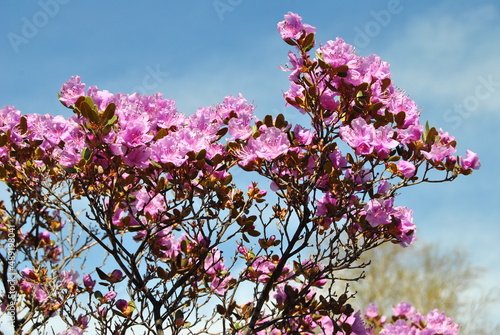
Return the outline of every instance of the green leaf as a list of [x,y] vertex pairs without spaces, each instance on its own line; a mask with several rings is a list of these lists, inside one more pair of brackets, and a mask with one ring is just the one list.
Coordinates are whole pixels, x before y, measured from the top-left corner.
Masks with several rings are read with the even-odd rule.
[[265,116],[263,121],[266,126],[271,127],[273,126],[273,122],[272,117],[271,115],[267,115]]
[[162,267],[158,267],[157,270],[158,277],[162,279],[167,280],[171,279],[171,275],[164,269]]
[[118,119],[118,116],[116,115],[114,115],[107,121],[106,126],[110,126],[116,123]]
[[6,142],[7,144],[8,138],[6,134],[2,134],[1,136],[0,134],[0,147],[1,147],[5,146]]
[[166,129],[162,128],[157,132],[157,133],[155,137],[155,140],[158,140],[164,137],[168,134],[168,131]]
[[313,47],[315,38],[314,37],[314,33],[309,33],[305,38],[303,44],[303,48],[304,46],[305,51],[308,51]]
[[96,124],[98,124],[100,120],[99,121],[99,116],[97,110],[97,108],[90,97],[86,97],[85,101],[84,101],[80,104],[80,108],[79,108],[83,116],[87,118],[90,121]]
[[248,231],[248,234],[253,237],[257,237],[261,234],[260,232],[255,230],[250,230],[252,231]]
[[28,128],[27,123],[27,119],[25,115],[23,115],[20,120],[20,124],[18,126],[19,129],[21,134],[25,134],[27,132]]
[[82,156],[85,161],[88,161],[90,158],[92,153],[91,152],[89,148],[85,147],[82,152]]
[[287,125],[287,121],[286,123],[284,115],[280,113],[276,118],[275,125],[277,128],[282,129],[286,127]]
[[438,132],[435,127],[431,127],[424,135],[425,135],[424,141],[428,144],[432,145],[435,141],[437,136],[438,136]]
[[226,311],[226,309],[224,308],[225,307],[219,304],[217,304],[216,309],[219,314],[224,315],[225,315]]
[[228,130],[228,128],[226,127],[219,129],[217,133],[215,134],[220,138],[221,138],[227,134]]
[[406,117],[406,115],[404,111],[401,111],[396,115],[395,120],[398,127],[402,128]]
[[207,150],[203,149],[197,153],[195,158],[197,159],[195,160],[203,160],[206,156],[206,151]]
[[113,103],[111,103],[107,105],[102,115],[103,124],[105,124],[115,116],[116,105]]
[[106,281],[110,281],[110,277],[101,270],[98,268],[96,268],[97,273],[100,278],[101,279]]
[[383,92],[389,87],[391,83],[391,79],[389,78],[386,78],[382,79],[381,91]]

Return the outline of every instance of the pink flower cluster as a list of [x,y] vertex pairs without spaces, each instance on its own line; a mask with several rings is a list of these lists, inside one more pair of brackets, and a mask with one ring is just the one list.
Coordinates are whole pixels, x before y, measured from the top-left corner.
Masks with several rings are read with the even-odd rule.
[[[421,314],[410,304],[405,302],[401,302],[393,308],[393,316],[390,320],[385,316],[379,315],[377,306],[372,303],[365,309],[365,320],[373,327],[382,327],[382,330],[377,334],[384,335],[433,335],[437,334],[448,335],[456,335],[459,331],[459,325],[453,322],[452,318],[446,316],[446,314],[435,310],[431,311],[426,314]],[[369,334],[373,334],[373,328],[369,328]]]
[[[311,60],[307,54],[308,49],[296,41],[295,45],[302,55],[289,54],[290,67],[285,70],[293,71],[290,77],[290,90],[284,93],[286,101],[303,113],[308,112],[302,103],[310,93],[304,85],[304,82],[315,88],[322,107],[333,112],[330,116],[325,117],[323,121],[336,125],[342,140],[352,147],[357,155],[368,156],[372,154],[379,159],[387,159],[392,153],[392,149],[398,147],[405,148],[422,139],[424,131],[419,119],[420,113],[415,102],[405,95],[405,92],[397,89],[392,82],[388,63],[383,61],[376,55],[362,57],[356,54],[354,48],[338,37],[335,41],[329,41],[316,50],[317,59]],[[428,141],[420,152],[428,161],[433,159],[434,163],[449,160],[458,161],[452,155],[455,151],[454,139],[446,133],[440,131],[437,140]],[[315,31],[315,28],[302,23],[300,16],[289,12],[284,21],[278,24],[278,30],[284,40],[297,39]],[[468,151],[466,159],[460,159],[462,169],[478,169],[480,165],[479,160],[475,154]],[[378,127],[376,121],[391,113],[395,117],[394,124],[383,124]],[[305,64],[312,64],[316,62],[327,65],[313,67],[316,69],[313,73],[306,71]],[[346,109],[358,117],[342,119]],[[407,172],[405,176],[412,175]]]
[[389,155],[392,149],[393,149],[400,143],[393,139],[394,135],[393,128],[388,125],[375,129],[373,125],[367,124],[363,118],[359,117],[352,121],[350,126],[347,125],[340,127],[340,134],[343,141],[344,141],[355,150],[356,154],[361,155],[371,155],[374,151],[379,159],[386,159]]
[[[223,145],[215,142],[221,137],[218,133],[222,127],[227,126],[229,134],[236,140],[244,141],[250,138],[248,145],[241,155],[243,161],[259,158],[271,160],[288,149],[286,135],[274,128],[267,129],[260,127],[261,137],[252,137],[253,106],[247,103],[241,95],[237,97],[227,96],[222,103],[214,107],[200,108],[192,116],[184,116],[178,112],[172,100],[164,99],[160,93],[150,96],[115,94],[98,90],[97,86],[86,87],[78,76],[73,76],[61,87],[60,100],[67,106],[74,109],[79,97],[86,96],[92,99],[87,101],[97,113],[102,113],[109,104],[115,104],[117,121],[113,126],[113,130],[98,138],[84,127],[89,122],[86,118],[76,115],[68,119],[58,116],[34,114],[22,117],[20,112],[13,107],[8,106],[0,110],[0,133],[10,134],[9,144],[18,147],[27,147],[35,142],[42,151],[39,155],[39,164],[42,165],[50,156],[65,167],[73,167],[80,162],[84,149],[104,145],[109,149],[99,151],[99,157],[93,157],[94,161],[104,166],[112,155],[121,157],[128,166],[145,170],[153,162],[180,166],[188,160],[188,153],[205,150],[209,159],[217,154],[225,154]],[[10,146],[0,146],[0,162],[6,164],[12,151]],[[21,118],[25,118],[25,129],[20,129]],[[157,136],[161,129],[163,135]]]
[[[324,44],[315,51],[316,58],[310,58],[309,53],[313,39],[306,37],[315,32],[314,28],[304,24],[298,14],[288,13],[284,21],[278,24],[278,31],[287,43],[296,47],[297,53],[289,52],[290,89],[283,94],[288,104],[311,116],[314,130],[311,135],[312,141],[320,136],[320,131],[330,131],[333,140],[340,139],[352,149],[356,159],[350,161],[337,147],[327,156],[341,182],[345,182],[353,191],[347,200],[339,198],[338,179],[332,184],[328,176],[321,177],[317,187],[325,190],[323,196],[317,200],[316,213],[321,219],[321,225],[326,229],[331,226],[335,217],[344,218],[363,217],[368,224],[353,225],[354,229],[371,231],[377,235],[391,234],[403,247],[414,242],[415,226],[412,221],[412,211],[406,207],[395,206],[391,180],[397,177],[406,180],[417,180],[419,171],[434,168],[445,171],[454,176],[458,173],[469,174],[471,170],[480,168],[480,161],[476,154],[468,150],[465,158],[454,156],[456,143],[454,138],[444,131],[425,128],[420,124],[420,113],[415,102],[393,84],[388,64],[375,55],[363,57],[356,54],[354,47],[339,38]],[[308,152],[310,173],[317,170],[320,157],[316,158]],[[366,201],[366,183],[371,183],[374,190]],[[287,152],[301,152],[297,147],[290,147]],[[340,214],[344,208],[350,208],[351,212]],[[314,105],[314,101],[319,101],[320,108]],[[382,176],[375,181],[375,175]],[[388,170],[392,175],[385,176]],[[299,138],[297,130],[294,137]]]

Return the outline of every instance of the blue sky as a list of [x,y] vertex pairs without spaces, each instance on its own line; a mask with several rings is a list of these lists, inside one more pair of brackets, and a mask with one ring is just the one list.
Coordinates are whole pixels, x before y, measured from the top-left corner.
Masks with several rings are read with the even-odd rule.
[[482,282],[485,289],[500,279],[498,260],[500,253],[500,207],[498,167],[500,163],[498,146],[500,119],[500,6],[497,1],[418,1],[414,0],[352,1],[252,1],[248,0],[184,1],[150,0],[145,1],[3,0],[0,5],[3,16],[0,22],[0,105],[14,105],[24,113],[47,113],[69,115],[55,97],[60,87],[71,75],[80,75],[85,83],[115,92],[163,93],[165,97],[175,99],[181,112],[188,114],[200,107],[219,103],[225,95],[241,93],[256,104],[258,115],[284,113],[293,123],[294,112],[284,107],[282,92],[288,89],[287,73],[281,72],[278,65],[286,63],[289,46],[280,40],[276,25],[288,11],[296,12],[318,29],[317,40],[325,42],[338,36],[355,45],[361,55],[376,53],[390,63],[396,85],[405,89],[423,110],[421,118],[457,137],[459,154],[470,148],[481,156],[483,167],[471,176],[460,178],[452,183],[426,185],[403,190],[399,203],[412,208],[420,239],[442,243],[446,248],[459,247],[469,251],[472,261],[491,270]]

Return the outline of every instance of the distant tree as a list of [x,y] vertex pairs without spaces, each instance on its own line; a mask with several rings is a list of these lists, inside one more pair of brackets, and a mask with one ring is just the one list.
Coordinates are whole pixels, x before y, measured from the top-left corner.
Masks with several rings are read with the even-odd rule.
[[376,304],[381,315],[391,313],[394,305],[400,301],[404,301],[409,303],[418,310],[427,311],[434,309],[444,310],[450,316],[454,317],[461,326],[463,334],[492,334],[493,329],[500,330],[500,323],[492,324],[492,320],[485,319],[484,314],[492,304],[500,302],[499,289],[486,292],[477,289],[482,276],[487,270],[476,266],[466,251],[457,247],[451,250],[447,250],[436,243],[427,243],[423,241],[419,241],[410,248],[401,248],[393,244],[387,244],[363,254],[360,263],[371,263],[363,269],[347,270],[351,275],[358,276],[364,273],[364,279],[350,283],[350,290],[356,292],[356,299],[353,299],[353,307],[362,309],[372,303]]

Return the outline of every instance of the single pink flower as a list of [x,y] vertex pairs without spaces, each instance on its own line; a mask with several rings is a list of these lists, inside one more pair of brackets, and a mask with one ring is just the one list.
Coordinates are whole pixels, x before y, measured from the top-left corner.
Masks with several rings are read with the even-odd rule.
[[466,158],[462,160],[462,167],[465,169],[473,169],[478,170],[481,166],[480,160],[476,153],[473,152],[467,149],[466,154]]
[[302,24],[302,18],[298,15],[294,13],[290,12],[284,16],[284,20],[278,23],[277,27],[282,39],[286,40],[289,39],[298,39],[302,37],[303,31],[305,34],[314,33],[316,32],[316,28],[311,26],[307,24]]
[[88,274],[84,274],[83,278],[83,282],[87,290],[92,291],[96,283],[96,281],[92,279],[92,277]]
[[364,208],[364,212],[366,215],[366,219],[372,227],[376,227],[380,225],[388,224],[392,222],[391,214],[393,210],[392,206],[393,206],[394,198],[389,198],[387,199],[372,199],[367,202]]
[[397,164],[398,172],[399,172],[406,178],[410,178],[414,176],[415,175],[415,171],[416,169],[414,164],[410,162],[404,160],[400,160]]
[[61,95],[59,99],[63,104],[69,107],[74,104],[79,97],[85,95],[85,84],[81,82],[81,78],[78,76],[72,76],[67,82],[62,85],[60,95]]

